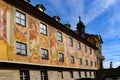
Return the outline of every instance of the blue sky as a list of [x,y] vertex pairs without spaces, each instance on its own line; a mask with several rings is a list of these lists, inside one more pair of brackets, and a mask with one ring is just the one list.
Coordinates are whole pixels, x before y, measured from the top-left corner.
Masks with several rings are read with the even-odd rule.
[[120,27],[120,0],[31,0],[33,5],[35,5],[39,3],[42,3],[46,8],[47,9],[46,12],[49,16],[53,17],[55,15],[59,15],[61,18],[61,23],[64,24],[69,22],[70,23],[72,27],[70,27],[74,30],[76,29],[76,25],[77,23],[79,18],[77,17],[80,15],[82,20],[86,26],[86,33],[95,34],[101,35],[104,43],[103,44],[103,49],[102,49],[104,57],[106,58],[104,62],[104,66],[105,68],[109,68],[109,64],[112,59],[113,64],[113,68],[114,67],[120,66],[120,29],[119,31]]

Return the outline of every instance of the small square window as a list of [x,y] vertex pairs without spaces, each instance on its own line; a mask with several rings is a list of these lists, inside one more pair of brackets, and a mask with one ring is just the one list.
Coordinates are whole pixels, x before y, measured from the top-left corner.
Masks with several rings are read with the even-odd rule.
[[43,33],[41,34],[47,35],[47,26],[46,25],[41,23],[40,26],[40,33]]
[[20,80],[30,80],[29,71],[25,70],[20,70]]
[[90,47],[90,54],[92,54],[92,49]]
[[72,46],[73,46],[73,39],[69,37],[69,45]]
[[73,78],[73,73],[74,72],[70,71],[70,77]]
[[22,55],[27,55],[27,45],[25,43],[17,42],[16,43],[16,53]]
[[86,60],[86,66],[88,66],[88,60]]
[[49,59],[48,50],[46,49],[41,49],[42,60],[43,59]]
[[79,58],[79,64],[82,65],[82,60],[83,59]]
[[84,47],[85,52],[87,52],[87,46],[85,44]]
[[48,80],[48,75],[47,71],[41,71],[41,80]]
[[91,66],[93,66],[93,61],[91,61]]
[[57,40],[62,42],[62,33],[61,32],[57,32]]
[[97,64],[95,61],[95,66],[96,68]]
[[72,64],[74,64],[74,56],[70,56],[71,65]]
[[17,23],[23,26],[26,26],[26,15],[18,11],[16,11],[16,23]]
[[64,54],[60,53],[59,54],[59,60],[60,62],[64,62]]
[[79,50],[81,50],[81,44],[82,43],[78,42],[78,46],[77,44]]

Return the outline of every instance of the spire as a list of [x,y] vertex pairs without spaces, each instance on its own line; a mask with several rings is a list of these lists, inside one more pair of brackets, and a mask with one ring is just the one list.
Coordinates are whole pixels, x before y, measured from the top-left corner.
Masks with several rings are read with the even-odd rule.
[[111,59],[110,65],[110,69],[112,69],[112,65],[113,67],[112,62],[112,61]]
[[81,21],[81,17],[79,15],[79,23]]
[[78,31],[79,35],[81,35],[81,36],[85,34],[85,26],[83,22],[81,21],[81,17],[79,15],[79,22],[77,23],[77,27],[76,28]]

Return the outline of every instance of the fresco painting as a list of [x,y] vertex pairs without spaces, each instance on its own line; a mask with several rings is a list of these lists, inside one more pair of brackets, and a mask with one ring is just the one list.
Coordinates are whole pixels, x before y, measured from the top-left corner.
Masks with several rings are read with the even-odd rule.
[[[6,28],[7,23],[6,25],[7,15],[8,7],[3,3],[0,2],[0,59],[3,60],[7,60],[8,59],[7,56],[7,26]],[[3,53],[4,53],[4,54],[3,55]]]
[[41,34],[40,35],[40,46],[44,47],[45,48],[49,48],[49,40],[48,36]]
[[6,25],[7,15],[7,8],[4,4],[0,3],[0,39],[6,41],[8,41],[5,39],[7,39],[6,35],[7,35]]
[[14,29],[15,39],[19,41],[26,42],[28,41],[27,37],[28,31],[27,33],[27,28],[15,23],[14,25]]
[[31,18],[29,18],[29,24],[30,38],[30,47],[29,60],[30,62],[39,63],[40,60],[39,55],[39,40],[38,29],[38,25],[39,25],[37,21]]
[[61,42],[57,42],[57,44],[58,52],[63,53],[64,53],[64,44]]
[[51,27],[49,28],[50,32],[50,51],[52,58],[52,64],[56,64],[58,60],[58,57],[57,46],[56,33],[55,29]]

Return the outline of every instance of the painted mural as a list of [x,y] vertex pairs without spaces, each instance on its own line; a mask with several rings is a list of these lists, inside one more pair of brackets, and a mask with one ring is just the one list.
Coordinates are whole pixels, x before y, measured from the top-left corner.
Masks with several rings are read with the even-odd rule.
[[6,29],[6,25],[7,13],[7,8],[4,4],[0,3],[0,39],[6,41],[7,30]]
[[55,29],[51,27],[49,28],[50,32],[50,51],[52,58],[52,64],[56,64],[58,60],[58,57],[57,46],[56,33]]
[[[7,26],[6,22],[7,18],[7,13],[8,9],[6,5],[4,3],[0,2],[0,59],[5,60],[9,59],[7,57],[7,29],[6,24]],[[4,53],[4,54],[3,55],[3,53]]]
[[27,42],[28,41],[27,37],[28,31],[27,33],[27,28],[15,23],[14,25],[14,29],[15,39],[22,42]]
[[29,23],[30,37],[30,47],[29,60],[30,62],[39,63],[40,60],[39,55],[40,55],[39,52],[39,40],[38,29],[38,25],[39,25],[37,21],[36,20],[29,17]]

